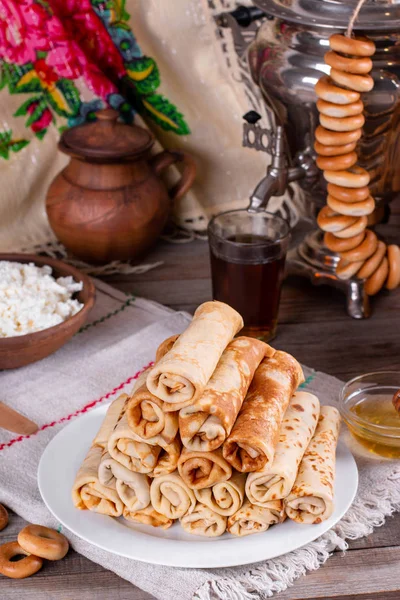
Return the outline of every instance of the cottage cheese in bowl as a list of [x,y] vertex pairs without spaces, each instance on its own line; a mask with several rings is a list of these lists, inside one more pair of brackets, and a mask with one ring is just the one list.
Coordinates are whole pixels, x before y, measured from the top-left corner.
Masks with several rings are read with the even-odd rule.
[[22,263],[6,261],[0,261],[0,338],[19,336],[36,332],[57,325],[77,313],[83,308],[83,304],[73,298],[74,294],[82,290],[83,284],[74,280],[71,276],[54,278],[51,267],[46,265],[39,267],[32,263]]

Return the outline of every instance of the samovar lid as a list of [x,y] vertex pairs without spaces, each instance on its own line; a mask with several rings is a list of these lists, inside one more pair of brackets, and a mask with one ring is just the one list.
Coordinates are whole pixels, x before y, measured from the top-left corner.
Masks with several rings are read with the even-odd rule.
[[[307,25],[329,27],[339,29],[346,28],[357,4],[357,0],[253,0],[255,5],[266,13],[287,21]],[[363,30],[386,31],[393,31],[400,28],[400,0],[366,0],[360,11],[354,29]]]

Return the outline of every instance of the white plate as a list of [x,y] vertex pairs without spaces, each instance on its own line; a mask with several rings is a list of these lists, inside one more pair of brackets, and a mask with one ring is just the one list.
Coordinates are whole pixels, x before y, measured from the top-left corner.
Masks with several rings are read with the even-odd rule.
[[282,525],[272,527],[264,533],[237,538],[227,533],[218,538],[208,538],[186,534],[177,522],[167,530],[132,523],[87,511],[75,509],[71,497],[71,491],[76,474],[86,455],[87,451],[103,420],[107,406],[102,406],[73,421],[56,435],[47,446],[41,458],[38,470],[38,484],[43,500],[51,512],[64,526],[84,540],[107,551],[129,558],[145,562],[177,567],[210,568],[243,565],[276,557],[301,547],[312,541],[331,528],[343,516],[350,506],[356,493],[358,482],[358,473],[356,464],[349,450],[342,443],[338,446],[335,492],[335,512],[327,521],[317,525],[301,525],[287,519]]

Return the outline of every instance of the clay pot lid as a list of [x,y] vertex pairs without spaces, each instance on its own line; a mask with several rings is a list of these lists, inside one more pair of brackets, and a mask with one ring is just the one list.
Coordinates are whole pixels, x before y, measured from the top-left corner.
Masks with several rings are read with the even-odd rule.
[[110,161],[136,157],[150,149],[154,142],[152,134],[147,130],[141,127],[118,122],[119,113],[112,109],[105,109],[96,112],[97,121],[73,127],[62,134],[59,146],[60,150],[66,153],[81,157],[104,159]]

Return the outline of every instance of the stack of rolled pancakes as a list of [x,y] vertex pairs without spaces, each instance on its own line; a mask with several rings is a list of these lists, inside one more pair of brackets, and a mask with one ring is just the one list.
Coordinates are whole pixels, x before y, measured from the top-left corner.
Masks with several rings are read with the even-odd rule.
[[123,394],[110,405],[103,423],[76,477],[72,493],[75,507],[168,529],[176,519],[188,533],[216,537],[227,531],[234,535],[242,536],[267,530],[270,525],[280,523],[287,517],[301,523],[318,523],[328,518],[333,510],[333,491],[336,449],[339,427],[339,413],[334,407],[320,406],[317,396],[296,389],[304,381],[301,366],[291,355],[274,349],[258,339],[235,336],[244,325],[241,316],[228,305],[216,301],[203,303],[196,311],[192,321],[183,334],[165,340],[157,350],[155,365],[139,378],[130,396]]

